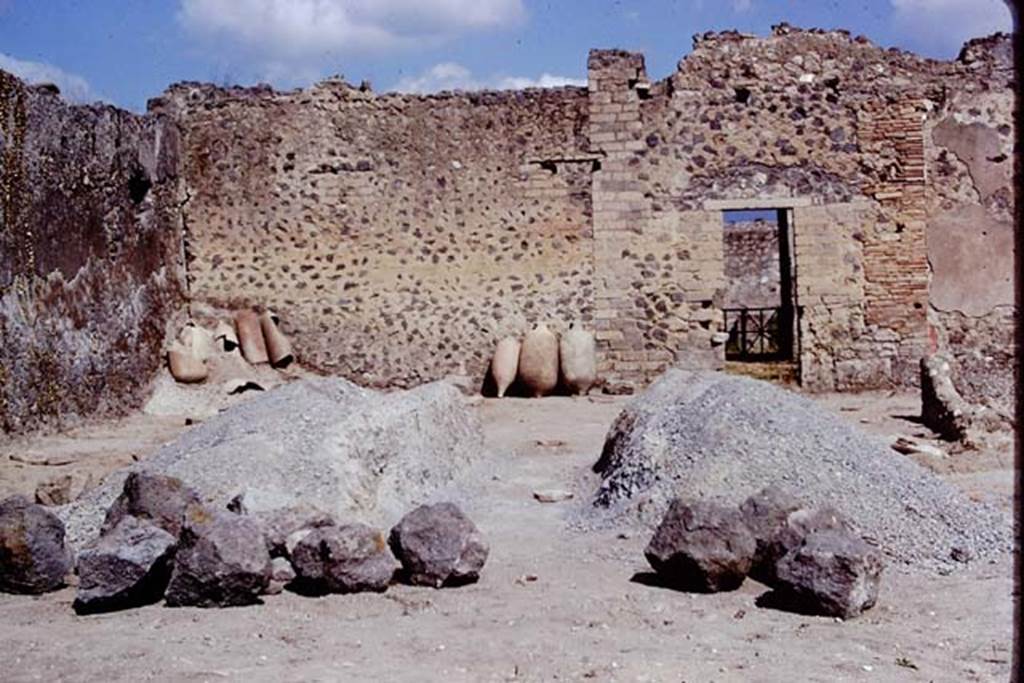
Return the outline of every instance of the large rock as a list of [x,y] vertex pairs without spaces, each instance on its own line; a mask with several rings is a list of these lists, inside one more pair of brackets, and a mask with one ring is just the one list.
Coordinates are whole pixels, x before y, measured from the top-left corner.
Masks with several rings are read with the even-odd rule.
[[129,516],[124,518],[111,530],[79,553],[77,564],[79,587],[73,607],[79,613],[103,612],[154,603],[162,598],[169,581],[177,539],[166,531],[152,523]]
[[777,588],[783,599],[797,609],[823,615],[850,618],[873,606],[877,599],[883,566],[883,562],[879,552],[850,532],[839,530],[825,530],[810,533],[799,546],[793,549],[779,561],[776,572],[778,581]]
[[439,503],[418,507],[403,517],[397,525],[392,528],[389,539],[390,547],[402,565],[404,578],[412,584],[436,587],[459,585],[476,581],[488,555],[489,548],[474,523],[453,503]]
[[65,531],[60,519],[43,507],[19,495],[0,501],[0,591],[9,593],[38,594],[54,590],[63,586],[72,566],[71,556],[65,544]]
[[190,505],[185,513],[172,573],[165,597],[169,606],[224,607],[256,603],[267,588],[271,577],[271,559],[259,523],[245,516],[211,510],[198,505]]
[[867,432],[809,398],[761,381],[718,373],[670,370],[626,406],[611,428],[595,470],[602,476],[587,521],[595,526],[637,521],[655,526],[674,497],[690,500],[711,499],[737,506],[753,493],[776,483],[799,493],[806,508],[832,507],[888,556],[899,562],[937,571],[952,568],[951,549],[959,547],[976,557],[1008,552],[1014,547],[1010,514],[996,506],[972,501],[961,490],[910,460],[893,452],[886,440]]
[[[204,503],[219,508],[241,491],[259,489],[280,508],[304,503],[340,519],[359,519],[381,527],[391,524],[412,507],[458,485],[485,453],[479,419],[456,388],[440,381],[409,390],[385,393],[364,389],[339,378],[322,378],[291,382],[271,389],[202,422],[131,469],[176,477],[198,493]],[[103,483],[60,512],[68,528],[70,543],[77,548],[96,537],[105,510],[118,495],[125,473],[111,474]]]
[[296,575],[294,585],[298,591],[310,594],[337,593],[351,593],[367,591],[384,592],[389,585],[398,566],[388,549],[382,533],[364,524],[357,523],[313,529],[292,550],[291,559]]
[[651,565],[666,584],[686,590],[709,592],[731,590],[740,586],[751,567],[756,549],[756,541],[737,510],[706,501],[699,501],[689,505],[678,499],[673,501],[645,550],[645,555]]
[[184,513],[188,506],[200,502],[198,494],[174,477],[146,472],[131,472],[125,480],[121,494],[113,503],[107,512],[102,527],[101,533],[106,534],[119,524],[127,515],[150,521],[176,538],[180,532]]
[[558,337],[543,324],[539,324],[525,336],[521,346],[518,367],[518,377],[524,388],[534,397],[544,396],[552,392],[557,386],[559,374]]
[[820,508],[802,508],[800,501],[779,486],[769,486],[748,499],[739,507],[744,521],[755,537],[757,548],[750,572],[750,577],[770,586],[776,585],[776,566],[779,560],[794,548],[799,546],[810,533],[824,530],[853,531],[851,525],[834,509],[827,506]]

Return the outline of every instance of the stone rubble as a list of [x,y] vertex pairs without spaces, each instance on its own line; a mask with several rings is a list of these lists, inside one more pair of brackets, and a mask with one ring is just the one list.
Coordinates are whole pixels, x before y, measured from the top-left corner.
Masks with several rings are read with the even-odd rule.
[[712,592],[734,590],[741,585],[751,568],[756,550],[756,541],[737,510],[710,502],[700,501],[688,504],[679,499],[672,502],[646,548],[645,556],[660,578],[668,585],[685,590]]
[[109,531],[79,553],[76,566],[79,584],[73,607],[80,614],[103,612],[129,608],[159,602],[163,597],[169,581],[175,552],[177,548],[177,538],[155,524],[136,517],[128,516],[123,518]]
[[63,586],[72,566],[72,556],[65,542],[65,529],[60,519],[41,505],[33,503],[23,496],[13,496],[0,501],[0,592],[38,594],[54,590]]
[[476,526],[457,506],[451,503],[440,503],[419,507],[408,513],[390,531],[389,544],[396,558],[401,562],[403,578],[411,584],[436,587],[455,586],[476,581],[489,553],[489,548]]
[[165,595],[167,606],[225,607],[255,604],[266,590],[271,578],[271,558],[258,523],[247,517],[228,512],[210,510],[198,504],[191,504],[184,512],[173,569]]

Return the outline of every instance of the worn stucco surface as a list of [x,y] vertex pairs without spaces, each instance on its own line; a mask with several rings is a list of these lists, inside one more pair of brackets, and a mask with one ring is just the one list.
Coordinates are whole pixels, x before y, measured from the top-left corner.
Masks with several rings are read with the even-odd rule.
[[9,74],[0,71],[0,361],[0,431],[13,432],[66,425],[89,415],[116,415],[141,404],[150,378],[160,363],[166,325],[184,299],[178,271],[179,236],[174,185],[177,162],[173,130],[157,119],[136,116],[109,106],[71,107],[47,87],[28,87]]

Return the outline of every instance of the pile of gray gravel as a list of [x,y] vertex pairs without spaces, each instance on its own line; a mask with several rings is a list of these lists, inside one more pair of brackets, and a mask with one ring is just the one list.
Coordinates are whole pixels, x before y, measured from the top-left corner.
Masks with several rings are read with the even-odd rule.
[[302,502],[316,506],[340,519],[353,519],[385,526],[394,522],[413,505],[432,501],[444,492],[451,496],[469,467],[484,454],[481,428],[478,419],[453,385],[437,382],[406,391],[383,393],[365,389],[339,378],[320,378],[289,383],[241,403],[198,425],[141,462],[107,477],[103,484],[57,512],[67,526],[68,542],[77,549],[97,535],[107,508],[119,494],[129,471],[138,470],[174,476],[196,490],[207,502],[222,508],[234,496],[244,492],[249,507],[276,507]]
[[626,406],[609,431],[601,458],[593,468],[603,478],[587,516],[589,525],[640,521],[651,526],[658,522],[674,496],[690,500],[709,499],[736,505],[770,483],[788,488],[810,505],[831,505],[850,519],[869,542],[876,545],[896,563],[942,571],[953,562],[951,554],[976,558],[1012,550],[1012,527],[1008,513],[970,500],[959,490],[895,451],[879,438],[868,434],[806,398],[764,382],[730,375],[671,370]]

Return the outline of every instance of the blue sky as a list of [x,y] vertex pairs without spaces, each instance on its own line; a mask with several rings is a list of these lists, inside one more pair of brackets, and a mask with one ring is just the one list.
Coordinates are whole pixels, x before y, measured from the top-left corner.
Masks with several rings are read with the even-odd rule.
[[732,28],[762,36],[781,20],[800,27],[845,28],[885,47],[896,46],[936,58],[952,59],[965,39],[999,30],[1012,31],[1012,16],[1002,0],[507,0],[0,0],[0,66],[29,80],[56,82],[69,100],[84,101],[100,98],[139,112],[170,83],[189,79],[223,84],[269,82],[279,87],[303,86],[329,75],[342,74],[353,84],[367,78],[377,90],[432,91],[447,88],[516,87],[584,82],[587,51],[593,47],[616,47],[644,51],[651,77],[663,78],[690,49],[693,34]]

